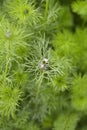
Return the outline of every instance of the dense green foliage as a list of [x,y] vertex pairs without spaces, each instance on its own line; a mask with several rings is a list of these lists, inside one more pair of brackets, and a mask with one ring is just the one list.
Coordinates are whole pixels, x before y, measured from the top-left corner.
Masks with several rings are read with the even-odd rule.
[[0,130],[87,130],[87,59],[86,61],[87,55],[87,0],[0,0]]

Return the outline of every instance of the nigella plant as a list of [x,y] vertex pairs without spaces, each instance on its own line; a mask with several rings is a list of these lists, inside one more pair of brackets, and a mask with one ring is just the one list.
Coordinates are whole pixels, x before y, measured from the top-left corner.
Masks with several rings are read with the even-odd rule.
[[[62,92],[66,91],[68,87],[66,84],[66,79],[67,81],[66,74],[70,69],[71,68],[69,68],[71,64],[69,62],[67,58],[63,57],[62,58],[60,57],[56,54],[55,50],[51,49],[53,48],[49,46],[51,43],[50,39],[46,39],[46,35],[44,34],[45,35],[40,34],[40,36],[36,38],[37,39],[33,41],[31,45],[31,52],[29,56],[25,59],[26,61],[25,65],[26,71],[29,75],[30,80],[29,83],[30,86],[27,88],[29,92],[29,97],[31,98],[32,102],[31,101],[29,103],[29,109],[30,109],[31,113],[32,119],[37,120],[39,120],[41,123],[45,118],[47,114],[48,116],[51,112],[51,108],[56,109],[55,107],[56,101],[55,103],[55,98],[56,96],[54,92],[57,92],[62,91]],[[53,92],[53,96],[49,94],[51,90]],[[53,100],[53,103],[51,104],[49,104],[50,100]],[[32,108],[32,104],[33,102],[34,106],[33,108]],[[42,113],[41,115],[39,111],[42,111]],[[44,95],[46,97],[46,101],[44,97]],[[44,107],[45,104],[45,109]]]
[[12,62],[12,61],[16,61],[17,62],[20,60],[17,60],[22,58],[18,53],[18,48],[22,48],[26,49],[27,51],[26,47],[27,49],[27,46],[29,46],[26,42],[25,38],[27,37],[26,33],[19,27],[16,26],[12,24],[11,24],[4,16],[0,22],[0,35],[1,33],[0,38],[0,54],[2,58],[1,59],[1,63],[0,63],[2,66],[1,70],[0,71],[3,73],[4,77],[4,81],[5,79],[9,69]]
[[18,89],[20,88],[13,88],[10,86],[2,86],[0,89],[0,105],[1,103],[0,108],[0,112],[1,116],[5,116],[3,117],[7,116],[8,118],[13,117],[14,118],[15,117],[15,113],[17,110],[18,105],[19,107],[19,101],[21,100],[22,92]]
[[0,0],[0,130],[87,130],[87,59],[87,0]]
[[[26,34],[24,30],[17,26],[16,26],[8,21],[4,16],[0,22],[0,35],[1,33],[0,38],[0,47],[2,48],[0,53],[3,53],[1,54],[5,53],[9,53],[9,58],[13,58],[14,56],[17,57],[18,57],[17,52],[18,48],[26,49],[27,51],[26,47],[27,49],[27,46],[29,46],[26,42],[26,40],[25,40],[29,35],[30,34]],[[3,49],[4,47],[4,51]],[[20,59],[20,56],[19,57]]]
[[36,39],[33,44],[34,46],[31,45],[31,52],[30,56],[26,58],[26,65],[25,65],[27,69],[27,71],[33,75],[33,79],[37,82],[39,81],[41,84],[44,80],[44,79],[48,81],[48,85],[50,83],[54,85],[53,77],[59,76],[63,76],[65,72],[68,67],[68,65],[66,69],[66,64],[63,64],[63,62],[66,63],[68,63],[68,60],[63,57],[64,58],[59,58],[52,49],[52,48],[49,47],[50,41],[51,40],[46,40],[45,35],[44,36],[40,36],[42,37],[38,39],[37,37],[37,41]]
[[8,14],[15,22],[15,19],[18,23],[23,25],[24,24],[30,24],[28,25],[36,24],[39,20],[39,19],[41,16],[38,8],[36,8],[34,2],[30,2],[27,0],[15,0],[17,1],[12,0],[8,1],[8,0],[7,1],[4,5],[6,9],[5,11],[7,12],[7,16]]

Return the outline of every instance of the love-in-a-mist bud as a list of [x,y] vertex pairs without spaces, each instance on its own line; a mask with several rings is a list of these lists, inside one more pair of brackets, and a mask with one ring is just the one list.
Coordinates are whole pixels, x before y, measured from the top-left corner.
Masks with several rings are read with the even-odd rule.
[[9,29],[7,29],[5,35],[8,39],[9,38],[11,37],[11,33]]
[[49,62],[47,58],[43,58],[40,62],[39,64],[39,68],[42,69],[47,69]]

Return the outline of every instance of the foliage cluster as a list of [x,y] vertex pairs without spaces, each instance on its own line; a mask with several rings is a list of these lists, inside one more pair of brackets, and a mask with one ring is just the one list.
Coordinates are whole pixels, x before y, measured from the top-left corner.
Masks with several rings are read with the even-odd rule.
[[87,130],[87,59],[87,0],[1,0],[0,3],[0,130],[63,130]]

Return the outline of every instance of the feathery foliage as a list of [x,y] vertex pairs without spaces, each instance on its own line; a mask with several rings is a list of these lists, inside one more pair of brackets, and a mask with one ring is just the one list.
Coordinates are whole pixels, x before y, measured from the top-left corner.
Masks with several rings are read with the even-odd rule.
[[71,112],[68,112],[60,114],[58,118],[55,122],[54,125],[54,129],[56,130],[60,130],[58,129],[63,130],[75,130],[77,123],[79,119],[79,115],[75,113]]
[[39,14],[38,9],[35,9],[35,7],[34,2],[30,2],[27,0],[21,0],[23,1],[19,0],[15,0],[17,1],[11,0],[13,1],[7,1],[4,6],[6,7],[4,7],[6,10],[8,16],[9,14],[9,18],[10,17],[14,20],[18,20],[16,21],[20,24],[26,24],[27,23],[31,25],[32,24],[36,24],[39,19],[40,15],[40,12]]
[[0,90],[0,112],[2,116],[5,116],[10,117],[10,116],[14,117],[14,115],[17,109],[15,108],[19,106],[18,101],[21,100],[21,91],[17,88],[12,89],[11,87],[5,86],[3,87],[1,87]]
[[75,81],[74,81],[72,89],[71,87],[72,97],[72,104],[75,109],[79,111],[84,111],[85,112],[87,108],[87,93],[86,95],[87,91],[87,76],[86,75],[82,77],[80,76],[75,77]]
[[64,130],[87,130],[87,80],[87,16],[87,0],[0,0],[0,130]]
[[82,1],[80,0],[75,1],[72,5],[72,7],[73,11],[80,15],[81,15],[81,17],[85,20],[87,20],[87,1],[86,0]]

